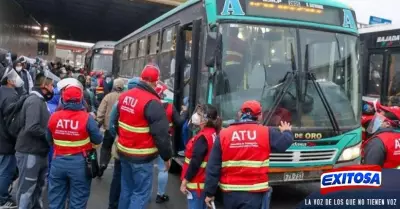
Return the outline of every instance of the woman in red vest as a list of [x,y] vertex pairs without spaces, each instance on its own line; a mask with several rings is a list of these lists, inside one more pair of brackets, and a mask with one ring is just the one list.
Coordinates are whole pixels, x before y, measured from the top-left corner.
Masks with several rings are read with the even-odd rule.
[[69,208],[86,208],[90,193],[91,178],[87,175],[86,157],[88,151],[92,150],[93,144],[97,145],[102,143],[103,137],[94,118],[89,113],[85,111],[82,104],[83,96],[83,89],[77,86],[67,86],[62,92],[61,97],[63,106],[61,110],[55,112],[50,118],[48,124],[47,139],[54,148],[53,158],[50,171],[49,177],[48,196],[50,209],[57,209],[65,207],[67,196],[69,193]]
[[218,115],[217,109],[213,106],[207,104],[199,106],[191,118],[191,125],[199,132],[186,144],[185,159],[181,177],[182,183],[180,188],[181,192],[188,196],[188,209],[205,209],[206,207],[204,200],[205,196],[203,191],[205,179],[205,170],[210,153],[215,139],[221,127],[221,124]]

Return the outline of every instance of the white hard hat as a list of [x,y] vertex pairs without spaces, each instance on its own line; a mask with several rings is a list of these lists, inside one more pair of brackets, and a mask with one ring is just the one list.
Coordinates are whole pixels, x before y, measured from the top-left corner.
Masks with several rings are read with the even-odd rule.
[[81,88],[83,91],[83,86],[80,81],[74,78],[66,78],[61,80],[57,83],[57,87],[60,91],[64,89],[65,87],[70,86],[75,86]]

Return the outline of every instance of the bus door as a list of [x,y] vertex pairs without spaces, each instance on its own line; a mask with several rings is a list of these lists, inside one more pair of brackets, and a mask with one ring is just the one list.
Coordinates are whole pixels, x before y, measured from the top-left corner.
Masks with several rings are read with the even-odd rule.
[[385,90],[383,82],[384,82],[384,78],[385,73],[384,72],[387,65],[386,63],[387,61],[387,50],[380,49],[378,50],[368,50],[367,57],[367,61],[365,66],[364,79],[364,89],[366,100],[383,99],[379,97]]
[[387,65],[385,68],[384,77],[383,75],[385,89],[383,91],[381,100],[383,104],[386,104],[390,106],[400,106],[400,48],[391,48],[385,53],[387,61]]
[[[198,98],[198,87],[199,69],[199,63],[201,52],[200,53],[201,25],[201,20],[195,20],[192,22],[184,25],[180,25],[176,38],[175,72],[174,81],[174,105],[177,110],[180,111],[183,104],[183,100],[187,97],[189,105],[189,113],[193,112],[197,102],[196,98]],[[174,150],[175,154],[184,148],[181,135],[182,132],[180,127],[175,127],[174,144]]]

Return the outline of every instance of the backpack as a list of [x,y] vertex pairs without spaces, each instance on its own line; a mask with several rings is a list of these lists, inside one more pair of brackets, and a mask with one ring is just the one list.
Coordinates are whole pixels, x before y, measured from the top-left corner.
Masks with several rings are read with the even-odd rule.
[[24,119],[20,117],[20,113],[23,105],[25,101],[29,96],[30,95],[22,95],[17,101],[13,103],[5,110],[4,123],[9,135],[16,138],[21,130],[23,126]]

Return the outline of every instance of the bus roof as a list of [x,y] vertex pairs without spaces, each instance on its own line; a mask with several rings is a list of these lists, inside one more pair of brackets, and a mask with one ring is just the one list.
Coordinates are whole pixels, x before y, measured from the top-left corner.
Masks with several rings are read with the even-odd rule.
[[93,45],[92,49],[103,48],[108,48],[113,49],[115,47],[116,43],[115,41],[98,41],[100,42],[96,42],[94,46]]
[[372,25],[365,28],[361,28],[359,29],[359,33],[362,34],[378,32],[387,31],[396,30],[400,29],[400,27],[399,25],[385,24],[381,24],[377,25]]
[[[199,3],[203,1],[205,5],[212,5],[216,6],[216,1],[224,1],[222,0],[189,0],[185,2],[166,13],[162,15],[148,23],[121,39],[121,40],[117,41],[115,45],[117,45],[123,42],[133,36],[149,28],[153,25],[156,24],[182,10],[194,4]],[[342,0],[302,0],[305,2],[324,5],[329,6],[342,8],[347,9],[351,9],[352,11],[352,7],[347,3]]]
[[155,24],[173,15],[183,9],[196,3],[201,2],[201,0],[189,0],[177,7],[162,15],[148,23],[131,33],[126,36],[117,42],[116,45],[117,45],[128,39],[133,36],[145,30]]

